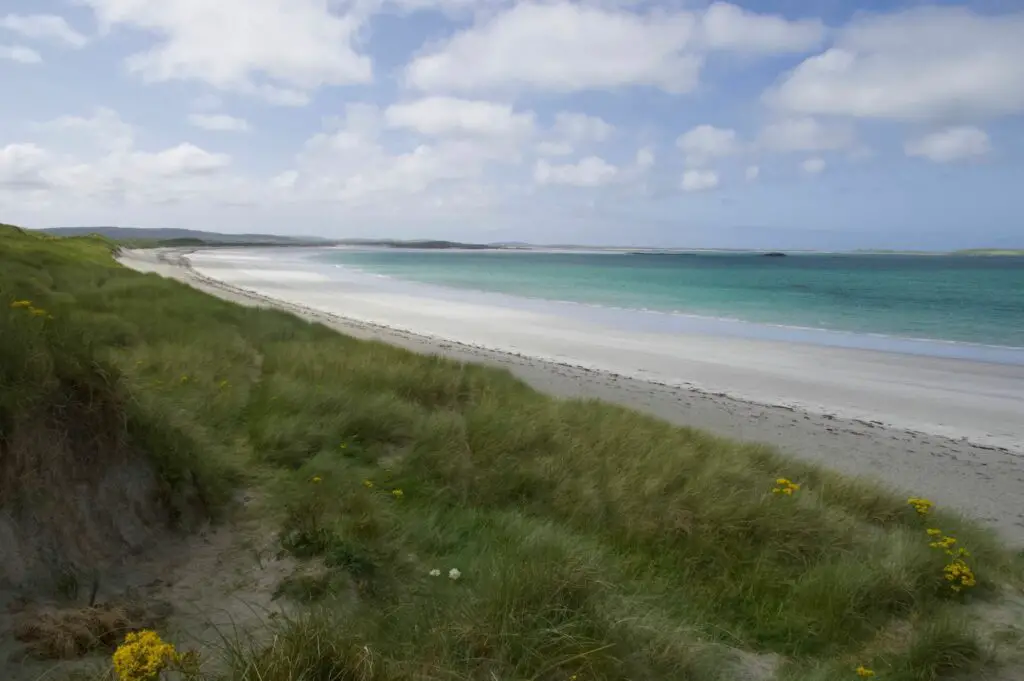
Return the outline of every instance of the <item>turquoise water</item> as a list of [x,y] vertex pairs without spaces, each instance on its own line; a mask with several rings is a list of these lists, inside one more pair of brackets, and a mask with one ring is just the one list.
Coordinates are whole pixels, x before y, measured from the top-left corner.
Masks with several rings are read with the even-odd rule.
[[1024,348],[1024,257],[925,256],[820,254],[771,258],[753,254],[649,254],[415,251],[389,250],[343,251],[334,249],[314,256],[315,260],[400,279],[450,287],[607,307],[657,311],[792,327]]

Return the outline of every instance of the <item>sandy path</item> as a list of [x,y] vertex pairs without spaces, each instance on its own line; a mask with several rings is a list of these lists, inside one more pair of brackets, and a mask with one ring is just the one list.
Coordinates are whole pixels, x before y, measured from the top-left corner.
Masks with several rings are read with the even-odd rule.
[[[422,353],[505,367],[537,389],[557,396],[597,398],[642,410],[678,424],[701,428],[725,436],[772,444],[789,453],[845,473],[871,477],[954,508],[991,526],[1014,545],[1024,544],[1024,444],[1017,436],[1024,424],[1024,411],[1015,411],[1024,393],[1020,367],[975,364],[915,357],[912,362],[886,353],[845,353],[863,358],[863,366],[842,366],[834,380],[849,381],[853,387],[841,386],[851,398],[870,401],[875,408],[898,407],[909,421],[941,409],[954,426],[930,432],[889,426],[874,418],[846,418],[828,413],[828,405],[771,405],[773,393],[802,388],[798,383],[786,382],[786,372],[828,371],[828,361],[840,355],[823,349],[809,349],[804,367],[787,367],[768,383],[760,372],[755,387],[763,391],[753,400],[585,368],[568,356],[563,362],[488,349],[485,336],[463,344],[331,314],[338,307],[327,300],[311,299],[301,273],[275,279],[282,289],[269,296],[198,273],[177,252],[127,251],[120,259],[126,266],[178,279],[206,292],[242,304],[280,307],[353,336],[380,340]],[[753,382],[751,364],[723,360],[703,363],[697,368],[708,375],[699,384],[714,385],[714,380]],[[985,389],[974,392],[959,414],[956,399],[964,400],[963,385],[949,385],[950,367],[960,370],[965,381],[983,380]],[[952,417],[959,417],[959,423],[982,422],[981,429],[958,430]],[[886,372],[882,383],[866,381],[862,372]],[[749,342],[750,347],[763,352],[765,345]],[[383,311],[375,320],[391,322]],[[731,354],[739,345],[729,338]],[[641,346],[630,352],[645,353]]]

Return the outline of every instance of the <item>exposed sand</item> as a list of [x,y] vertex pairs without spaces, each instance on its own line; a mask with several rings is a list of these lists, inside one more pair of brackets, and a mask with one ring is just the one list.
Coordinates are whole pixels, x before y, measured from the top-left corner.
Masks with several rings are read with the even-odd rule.
[[849,474],[867,476],[954,508],[993,527],[1011,543],[1024,546],[1024,367],[889,353],[696,335],[629,332],[527,311],[376,291],[362,287],[323,287],[324,279],[315,273],[278,267],[257,256],[200,252],[186,257],[179,251],[126,251],[120,260],[127,266],[181,280],[209,293],[244,304],[280,307],[357,337],[377,339],[416,351],[505,367],[541,391],[560,396],[597,398],[633,407],[678,424],[702,428],[721,435],[772,444],[789,453]]

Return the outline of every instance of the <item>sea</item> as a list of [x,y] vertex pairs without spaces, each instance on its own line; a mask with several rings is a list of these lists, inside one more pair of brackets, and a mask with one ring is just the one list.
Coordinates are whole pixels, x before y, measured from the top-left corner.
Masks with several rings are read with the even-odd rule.
[[791,254],[775,258],[759,253],[712,252],[662,253],[616,252],[549,252],[509,250],[462,251],[395,249],[322,249],[305,256],[317,263],[368,276],[424,285],[442,293],[473,292],[495,296],[506,304],[560,310],[648,330],[704,332],[1002,362],[1024,364],[1024,256],[1000,256],[869,254]]

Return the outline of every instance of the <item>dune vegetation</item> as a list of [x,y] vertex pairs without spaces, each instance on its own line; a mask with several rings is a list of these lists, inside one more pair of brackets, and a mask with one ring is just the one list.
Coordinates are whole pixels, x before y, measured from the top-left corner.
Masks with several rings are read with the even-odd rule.
[[[462,680],[540,681],[671,680],[829,681],[870,677],[886,681],[973,678],[1006,664],[1018,631],[989,618],[1021,584],[1021,560],[984,530],[924,500],[865,481],[842,477],[762,446],[728,441],[600,402],[558,400],[539,394],[504,371],[414,354],[379,343],[357,340],[278,311],[236,306],[169,280],[124,269],[112,258],[113,243],[99,238],[52,238],[0,226],[0,511],[14,522],[71,490],[60,478],[79,464],[88,483],[103,466],[144,465],[155,512],[139,512],[151,532],[187,533],[204,520],[226,518],[242,490],[266,501],[258,506],[282,551],[306,567],[276,586],[297,608],[287,616],[267,619],[273,636],[198,652],[178,674],[221,681]],[[88,573],[104,552],[62,553],[59,542],[38,553],[33,574],[49,571],[56,589],[62,572]],[[134,657],[107,642],[99,678],[130,677]],[[146,634],[130,641],[173,663],[162,643]]]

